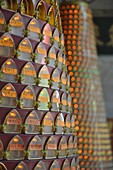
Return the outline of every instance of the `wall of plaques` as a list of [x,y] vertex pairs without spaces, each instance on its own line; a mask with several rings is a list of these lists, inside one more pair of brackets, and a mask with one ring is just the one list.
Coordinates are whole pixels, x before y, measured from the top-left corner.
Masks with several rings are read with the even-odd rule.
[[80,161],[80,170],[113,170],[113,164],[111,148],[108,129],[106,120],[106,116],[103,99],[100,77],[98,69],[98,60],[96,50],[94,33],[93,29],[92,14],[88,5],[84,2],[78,1],[74,1],[62,1],[60,9],[61,11],[62,24],[64,33],[67,58],[67,66],[70,77],[71,82],[70,87],[70,91],[72,99],[72,105],[74,110],[74,114],[76,118],[75,125],[76,123],[76,133],[78,137],[78,150]]
[[70,77],[67,72],[64,42],[64,37],[62,31],[59,9],[56,0],[8,0],[2,0],[0,3],[0,115],[0,169],[5,170],[79,170],[79,160],[77,154],[77,137],[75,133],[76,128],[75,119],[76,118],[72,111],[71,101],[71,97],[69,93]]

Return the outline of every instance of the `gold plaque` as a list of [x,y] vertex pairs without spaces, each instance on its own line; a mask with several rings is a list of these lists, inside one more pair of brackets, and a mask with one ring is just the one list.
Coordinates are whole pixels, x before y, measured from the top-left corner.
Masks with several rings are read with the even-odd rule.
[[50,44],[50,39],[52,36],[52,31],[50,25],[47,23],[44,27],[43,29],[43,33],[44,37],[43,42],[47,44]]
[[52,87],[50,88],[55,89],[59,89],[60,75],[59,70],[57,68],[53,71],[52,75],[51,80],[52,78]]
[[0,169],[3,170],[8,170],[4,164],[0,162]]
[[15,88],[11,85],[13,84],[8,83],[10,84],[7,84],[1,89],[0,94],[1,101],[0,102],[0,106],[2,107],[6,107],[15,108],[17,105],[17,94]]
[[63,134],[64,122],[64,118],[62,113],[59,113],[56,118],[55,123],[55,124],[57,128],[55,134]]
[[21,133],[21,129],[22,121],[21,117],[17,110],[14,109],[10,111],[6,117],[4,121],[4,126],[3,124],[4,128],[3,132],[6,133]]
[[26,164],[22,161],[16,166],[17,167],[13,170],[28,170],[28,168]]
[[27,109],[33,108],[32,109],[34,108],[34,102],[36,99],[36,98],[33,88],[31,86],[27,86],[22,92],[20,98],[20,108]]
[[36,16],[37,19],[44,21],[46,21],[47,14],[47,10],[44,2],[43,1],[39,1],[37,5],[36,10],[38,12]]
[[49,111],[48,114],[47,112],[42,121],[42,126],[44,127],[42,133],[45,134],[52,134],[53,132],[52,133],[52,128],[54,124],[54,120],[52,115]]
[[60,97],[59,92],[56,90],[55,90],[52,95],[51,99],[52,107],[51,111],[59,111]]
[[67,152],[66,154],[67,146],[67,140],[65,136],[62,136],[59,142],[58,149],[59,149],[59,153],[58,157],[61,158],[66,157]]
[[14,54],[14,50],[15,46],[14,42],[10,34],[8,33],[4,33],[0,38],[0,56],[4,57],[8,57],[13,58]]
[[43,88],[39,94],[38,99],[39,105],[37,109],[40,110],[49,110],[48,104],[50,101],[50,97],[48,92],[46,88]]
[[2,12],[0,10],[0,32],[5,32],[5,25],[6,23],[5,18]]
[[55,12],[53,6],[51,6],[48,11],[49,23],[50,25],[55,26]]
[[46,165],[43,163],[45,162],[39,161],[33,170],[46,170]]
[[50,169],[51,170],[60,170],[60,166],[57,160],[54,160],[54,161],[51,166]]
[[23,140],[21,138],[21,136],[20,138],[17,134],[16,136],[12,138],[8,145],[6,152],[7,152],[6,155],[6,159],[9,160],[23,160],[25,156],[24,153],[25,148],[24,145]]
[[45,59],[47,55],[47,51],[43,42],[40,42],[37,46],[35,52],[36,55],[34,61],[37,63],[42,64],[46,64]]

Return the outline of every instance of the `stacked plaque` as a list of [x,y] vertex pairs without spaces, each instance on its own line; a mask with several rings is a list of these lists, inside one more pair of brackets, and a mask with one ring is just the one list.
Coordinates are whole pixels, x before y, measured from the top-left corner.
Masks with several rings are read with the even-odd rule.
[[75,119],[76,118],[72,111],[71,101],[71,97],[69,93],[70,81],[70,77],[67,73],[66,61],[64,43],[64,37],[62,31],[60,15],[56,0],[4,0],[0,1],[0,115],[0,169],[5,170],[79,170],[79,160],[77,156],[77,138],[75,132],[76,128]]
[[103,99],[101,85],[100,77],[98,69],[98,60],[96,52],[94,32],[93,28],[92,15],[90,10],[88,6],[85,2],[78,1],[62,1],[61,6],[61,15],[64,34],[65,40],[65,44],[67,57],[67,61],[68,71],[70,75],[71,84],[70,85],[70,91],[72,99],[72,104],[76,118],[75,124],[76,126],[76,133],[74,133],[78,135],[78,150],[80,161],[80,169],[83,170],[101,170],[99,169],[109,170],[113,169],[112,156],[111,147],[109,138],[109,134],[106,120],[106,116]]

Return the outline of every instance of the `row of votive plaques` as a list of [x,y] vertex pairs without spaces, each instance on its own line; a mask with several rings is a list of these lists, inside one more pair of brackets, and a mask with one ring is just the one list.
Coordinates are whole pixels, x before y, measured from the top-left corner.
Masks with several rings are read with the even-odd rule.
[[[19,94],[18,93],[18,92],[12,84],[8,83],[1,89],[0,94],[0,107],[6,107],[15,108],[18,106],[23,109],[34,109],[35,107],[39,110],[43,110],[60,111],[69,113],[72,111],[71,104],[71,98],[69,93],[68,95],[64,92],[60,95],[59,91],[57,90],[53,91],[51,98],[50,95],[47,89],[45,88],[42,89],[38,95],[36,100],[36,95],[33,89],[34,88],[30,86],[26,86],[23,91]],[[21,89],[21,86],[19,86],[16,88],[20,87]],[[18,97],[20,95],[19,100]]]
[[14,57],[20,60],[28,61],[32,61],[39,64],[47,64],[47,65],[55,68],[56,67],[60,67],[58,68],[62,69],[66,67],[66,60],[65,53],[64,55],[61,49],[60,51],[53,46],[50,46],[48,50],[43,42],[40,42],[37,46],[34,52],[33,53],[33,49],[30,40],[27,38],[22,39],[22,40],[19,44],[18,42],[18,47],[19,48],[15,49],[15,44],[10,34],[8,33],[4,33],[0,38],[0,56],[10,58],[14,58]]
[[49,68],[45,65],[44,65],[38,70],[38,74],[37,76],[37,72],[35,68],[31,62],[27,62],[24,66],[22,66],[20,74],[18,73],[20,69],[20,63],[18,67],[17,68],[18,62],[16,66],[16,64],[15,61],[11,59],[8,59],[2,64],[1,69],[0,76],[0,80],[3,82],[10,82],[15,83],[19,82],[23,84],[36,85],[40,86],[41,87],[51,87],[53,89],[60,89],[62,91],[67,91],[69,90],[70,82],[70,76],[65,73],[67,72],[63,71],[61,74],[60,71],[59,72],[58,68],[54,69],[50,75],[50,73]]
[[[53,116],[51,112],[47,112],[43,117],[41,121],[40,114],[35,111],[30,112],[26,117],[25,121],[23,121],[21,116],[17,110],[13,109],[8,113],[3,121],[3,124],[0,125],[1,128],[1,132],[6,133],[18,133],[35,134],[40,134],[38,133],[45,134],[73,134],[75,131],[75,117],[76,116],[68,114],[64,119],[64,115],[61,113],[57,113],[59,114],[55,115],[55,119]],[[42,113],[41,114],[42,116]]]
[[[68,159],[63,160],[62,163],[63,163],[61,168],[61,166],[60,166],[58,161],[56,160],[54,160],[51,164],[49,168],[49,170],[57,169],[58,170],[62,170],[60,169],[64,170],[68,169],[69,170],[74,170],[72,169],[77,170],[79,170],[79,160],[77,156],[76,158],[72,158],[70,162]],[[33,170],[48,170],[46,163],[42,162],[44,161],[40,161],[34,166]],[[29,170],[29,165],[27,166],[25,162],[21,161],[16,167],[14,170],[19,170],[23,169],[24,170]],[[3,170],[8,170],[4,164],[0,162],[0,168]]]
[[[34,6],[32,2],[28,2],[28,3],[25,1],[21,1],[21,3],[19,4],[17,4],[17,1],[15,1],[15,6],[14,7],[13,4],[14,3],[10,2],[9,3],[5,0],[4,0],[3,0],[0,5],[1,5],[1,7],[6,9],[11,8],[13,11],[15,7],[16,12],[18,10],[18,11],[23,14],[27,14],[28,15],[33,16],[37,19],[39,19],[43,21],[45,21],[51,24],[51,25],[56,27],[59,28],[59,31],[63,30],[60,28],[62,28],[61,23],[60,14],[56,7],[56,6],[45,4],[47,3],[42,0],[37,3],[36,1]],[[18,9],[17,10],[17,6],[19,5]],[[4,1],[5,1],[5,5],[4,2]],[[53,0],[52,2],[54,2]],[[10,12],[9,10],[8,12]]]
[[76,155],[77,149],[77,141],[76,143],[77,138],[73,136],[70,136],[68,140],[67,139],[65,136],[60,137],[57,142],[56,136],[52,136],[47,139],[47,137],[45,138],[41,138],[38,136],[37,135],[32,138],[27,147],[27,150],[25,150],[25,143],[21,137],[17,135],[10,140],[10,141],[4,154],[4,148],[3,143],[4,143],[1,139],[0,144],[0,149],[1,147],[0,154],[0,159],[2,160],[4,156],[7,160],[22,160],[26,158],[27,156],[27,159],[39,159],[46,158],[44,159],[59,158],[68,157]]
[[2,12],[0,12],[0,32],[3,33],[6,31],[7,31],[12,34],[21,37],[27,36],[29,38],[36,41],[42,41],[47,44],[52,44],[56,47],[58,48],[62,46],[64,46],[64,37],[62,33],[59,33],[58,29],[56,28],[53,29],[50,25],[49,23],[43,23],[39,20],[37,20],[34,18],[30,19],[29,23],[28,24],[25,29],[25,24],[23,19],[21,15],[18,13],[14,14],[9,21],[9,22],[10,23],[6,24],[5,18]]

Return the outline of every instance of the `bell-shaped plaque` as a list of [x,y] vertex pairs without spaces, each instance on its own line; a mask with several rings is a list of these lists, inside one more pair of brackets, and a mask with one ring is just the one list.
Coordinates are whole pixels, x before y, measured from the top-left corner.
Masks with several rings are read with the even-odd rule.
[[36,159],[41,159],[42,157],[42,150],[43,148],[41,139],[36,135],[34,138],[33,136],[33,138],[29,144],[28,149],[28,158],[29,160]]
[[58,157],[61,158],[68,156],[67,155],[67,140],[65,136],[62,136],[59,142],[58,148],[59,152],[59,153]]
[[60,75],[59,70],[56,68],[53,72],[51,77],[52,81],[52,87],[50,88],[55,89],[59,89]]
[[64,47],[64,35],[65,34],[61,33],[60,38],[61,45]]
[[27,86],[22,92],[20,98],[20,108],[27,109],[33,109],[34,107],[34,102],[36,99],[36,97],[33,89],[31,88],[33,87]]
[[70,94],[68,94],[67,102],[68,106],[68,113],[70,113],[72,109],[72,100]]
[[8,57],[13,58],[14,54],[14,50],[15,46],[14,48],[14,42],[10,34],[8,33],[4,33],[0,38],[0,56],[4,57]]
[[78,163],[74,157],[71,162],[71,170],[77,170],[77,165]]
[[5,25],[6,23],[5,18],[1,11],[0,12],[0,32],[5,32]]
[[71,118],[71,127],[70,132],[73,133],[75,132],[75,115],[72,115]]
[[71,125],[70,114],[68,114],[65,119],[65,124],[66,130],[65,128],[66,131],[65,132],[66,134],[70,134],[70,129]]
[[52,115],[49,111],[48,114],[47,112],[42,121],[43,132],[42,130],[43,135],[44,134],[52,134],[53,132],[52,133],[54,122],[54,120]]
[[13,0],[13,1],[2,0],[0,4],[0,8],[1,7],[4,9],[8,9],[16,11],[17,9],[17,1]]
[[46,165],[43,163],[45,162],[39,161],[33,170],[46,170]]
[[59,32],[62,32],[62,27],[60,14],[58,11],[55,17],[55,22],[57,29],[58,27]]
[[69,156],[72,156],[73,154],[73,136],[70,136],[68,142],[68,144]]
[[50,98],[49,94],[46,88],[43,88],[40,93],[38,97],[39,107],[38,105],[38,110],[49,110],[49,106]]
[[2,141],[0,139],[0,160],[4,159],[3,158],[3,154],[4,150]]
[[58,67],[61,71],[62,69],[63,59],[63,55],[62,50],[60,50],[57,55]]
[[51,6],[48,12],[49,22],[50,25],[54,26],[55,24],[55,12],[53,6]]
[[12,138],[8,145],[6,152],[6,159],[9,160],[23,160],[25,156],[24,150],[25,150],[24,144],[22,139],[17,134],[16,136]]
[[15,108],[17,105],[17,94],[15,89],[12,85],[12,83],[11,85],[10,83],[6,85],[1,89],[0,94],[0,107],[6,107]]
[[35,62],[41,64],[46,64],[45,59],[47,55],[47,51],[43,42],[40,42],[37,47],[35,51],[36,56],[35,57]]
[[35,81],[36,76],[37,77],[35,68],[34,67],[32,63],[31,62],[27,62],[29,63],[26,63],[21,72],[22,78],[21,79],[21,83],[24,84],[28,84],[35,85],[36,84]]
[[23,15],[24,14],[32,16],[34,15],[34,6],[32,1],[31,0],[27,0],[26,2],[26,0],[22,0],[20,3],[20,11]]
[[26,164],[22,161],[16,166],[17,167],[13,170],[28,170],[28,168]]
[[51,44],[50,39],[52,36],[52,30],[49,24],[48,23],[44,26],[43,31],[44,32],[42,32],[44,36],[43,38],[43,42],[50,45]]
[[69,159],[66,159],[63,164],[62,166],[62,170],[72,170],[70,168],[70,164],[68,160]]
[[10,28],[9,32],[12,34],[20,36],[23,36],[23,31],[25,28],[24,23],[22,17],[19,13],[16,13],[16,15],[15,13],[9,21],[9,24]]
[[51,99],[52,107],[51,111],[59,111],[60,97],[59,92],[56,90],[55,90],[52,95]]
[[39,72],[38,76],[40,80],[38,85],[44,87],[49,87],[50,74],[48,69],[46,65],[44,65]]
[[54,47],[53,46],[49,49],[48,54],[48,66],[55,67],[56,56],[56,52]]
[[6,117],[4,121],[3,128],[3,132],[6,133],[21,133],[21,130],[22,126],[21,128],[22,122],[22,120],[20,115],[17,110],[13,109],[13,111],[12,109]]
[[50,170],[60,170],[60,166],[57,160],[55,160],[52,164],[50,168]]
[[32,46],[30,42],[27,38],[24,38],[20,43],[18,47],[18,50],[17,55],[18,59],[22,60],[31,61],[32,61],[32,55],[31,55],[33,51]]
[[28,37],[28,38],[33,39],[37,41],[39,40],[39,35],[41,31],[40,28],[40,22],[34,18],[29,22],[29,23],[27,27],[28,32],[29,30]]
[[59,113],[56,118],[55,122],[56,130],[55,134],[63,134],[64,124],[64,118],[62,113]]
[[38,134],[39,132],[38,131],[38,127],[40,124],[40,120],[38,114],[34,111],[32,111],[27,117],[25,121],[25,133],[28,134]]
[[0,162],[0,169],[3,170],[8,170],[4,164]]
[[2,75],[0,79],[0,80],[6,82],[15,82],[13,83],[17,82],[17,71],[18,73],[17,67],[15,63],[12,59],[7,59],[3,64],[1,68]]
[[61,76],[62,89],[61,87],[62,91],[66,91],[66,72],[64,70]]
[[56,28],[53,33],[54,42],[54,46],[57,48],[58,48],[59,40],[59,32],[57,28]]
[[51,136],[48,140],[46,144],[45,143],[45,148],[46,152],[45,157],[47,159],[56,158],[56,153],[57,145],[56,138],[55,140],[54,136]]
[[66,93],[64,92],[61,97],[61,99],[62,109],[61,107],[62,112],[66,112],[67,111],[66,108],[67,104],[67,100]]
[[41,2],[40,0],[36,8],[36,9],[38,13],[37,15],[37,19],[44,21],[46,21],[47,14],[46,9],[45,3],[41,0]]

